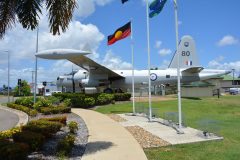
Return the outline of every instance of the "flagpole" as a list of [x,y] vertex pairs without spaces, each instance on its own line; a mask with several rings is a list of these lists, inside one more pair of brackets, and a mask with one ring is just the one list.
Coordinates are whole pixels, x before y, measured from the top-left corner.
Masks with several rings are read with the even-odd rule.
[[149,9],[148,0],[146,0],[146,8],[147,24],[147,39],[148,55],[148,78],[149,84],[148,82],[149,86],[148,85],[149,89],[149,121],[153,120],[152,119],[152,113],[151,98],[151,86],[150,71],[150,35],[149,31],[150,33],[149,28]]
[[[37,84],[37,58],[35,54],[35,76],[34,91],[34,103],[36,103],[36,98]],[[39,26],[37,29],[37,33],[36,48],[36,53],[38,53],[38,40]]]
[[178,47],[179,40],[178,39],[178,21],[177,4],[177,0],[174,0],[174,4],[175,16],[175,21],[176,37],[176,45],[177,61],[177,84],[178,100],[178,112],[179,116],[178,114],[179,122],[179,133],[181,134],[185,133],[182,130],[182,118],[181,101],[181,88],[180,84],[181,86],[180,77],[180,66],[179,68],[180,62],[180,56],[178,50],[179,50]]
[[131,21],[131,44],[132,58],[132,95],[133,109],[133,114],[134,116],[136,112],[135,109],[135,84],[134,69],[134,46],[133,42],[134,44],[133,39],[133,29],[132,18]]

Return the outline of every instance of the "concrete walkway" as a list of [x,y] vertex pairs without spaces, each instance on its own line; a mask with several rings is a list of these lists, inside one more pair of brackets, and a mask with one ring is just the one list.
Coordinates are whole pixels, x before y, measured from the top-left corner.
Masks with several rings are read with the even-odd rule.
[[164,121],[163,119],[157,118],[153,119],[153,122],[149,122],[147,118],[146,117],[138,116],[131,116],[127,114],[119,114],[119,116],[120,116],[126,120],[128,120],[124,122],[120,122],[121,125],[126,127],[127,126],[138,126],[158,137],[165,141],[166,141],[173,145],[180,144],[190,143],[206,141],[217,140],[222,140],[223,138],[224,137],[219,137],[215,135],[207,136],[203,136],[203,131],[188,127],[183,127],[183,130],[184,134],[177,134],[176,130],[169,126],[163,125]]
[[146,156],[142,148],[130,133],[122,126],[105,115],[99,113],[91,110],[77,109],[72,109],[72,112],[80,116],[85,122],[88,128],[89,134],[88,144],[87,145],[86,150],[81,160],[147,160]]

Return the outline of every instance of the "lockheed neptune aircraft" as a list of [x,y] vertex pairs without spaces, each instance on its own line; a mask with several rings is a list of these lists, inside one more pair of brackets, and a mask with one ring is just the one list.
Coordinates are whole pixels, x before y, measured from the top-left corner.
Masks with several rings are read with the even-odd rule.
[[[48,50],[37,53],[36,56],[40,58],[57,60],[62,59],[66,59],[79,66],[84,69],[67,75],[57,77],[57,85],[67,88],[70,88],[72,92],[86,90],[89,88],[105,88],[105,92],[110,92],[114,89],[118,89],[122,90],[131,89],[132,83],[132,70],[112,70],[94,61],[87,56],[90,52],[76,50],[66,49],[56,49],[52,50]],[[199,62],[196,54],[195,43],[191,36],[183,36],[179,44],[180,62],[180,74],[182,83],[189,83],[191,82],[205,80],[230,73],[232,71],[220,70],[205,69],[199,65]],[[150,76],[152,85],[177,84],[177,54],[175,53],[168,68],[164,70],[151,70],[151,76]],[[139,88],[144,85],[148,84],[148,70],[134,70],[135,87]]]

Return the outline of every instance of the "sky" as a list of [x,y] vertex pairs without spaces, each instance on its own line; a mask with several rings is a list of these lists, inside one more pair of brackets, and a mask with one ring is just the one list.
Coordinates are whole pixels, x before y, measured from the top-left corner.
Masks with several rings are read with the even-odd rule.
[[[62,48],[88,50],[92,51],[90,58],[111,69],[131,69],[131,41],[130,37],[117,42],[111,46],[107,46],[107,36],[113,34],[115,30],[132,20],[132,32],[133,36],[135,69],[147,69],[147,41],[146,18],[146,4],[145,0],[130,0],[124,4],[121,4],[121,0],[78,0],[78,8],[75,10],[73,19],[67,31],[58,36],[52,36],[49,32],[47,15],[45,11],[41,16],[39,28],[39,51],[50,49]],[[178,11],[179,39],[185,35],[189,35],[193,37],[196,43],[197,54],[201,64],[204,68],[236,70],[236,77],[240,72],[240,13],[239,8],[240,4],[240,0],[178,0]],[[16,22],[16,26],[9,30],[5,36],[0,42],[0,88],[3,84],[7,84],[7,54],[3,50],[8,50],[10,54],[10,86],[16,86],[17,82],[19,78],[32,82],[32,74],[35,64],[36,40],[36,30],[32,31],[23,29],[21,25]],[[150,19],[150,45],[151,67],[157,67],[163,69],[167,68],[176,49],[175,26],[174,7],[173,0],[168,0],[161,13],[157,16]],[[69,73],[80,68],[65,60],[52,60],[38,59],[38,82],[47,81],[56,81],[57,76]]]

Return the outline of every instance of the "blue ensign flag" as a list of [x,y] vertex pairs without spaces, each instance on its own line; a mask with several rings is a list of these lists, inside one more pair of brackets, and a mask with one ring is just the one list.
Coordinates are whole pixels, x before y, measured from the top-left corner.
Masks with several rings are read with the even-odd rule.
[[150,10],[149,17],[151,18],[159,14],[162,10],[167,0],[155,0],[150,4],[149,8]]
[[122,4],[128,1],[129,0],[121,0],[122,2]]

